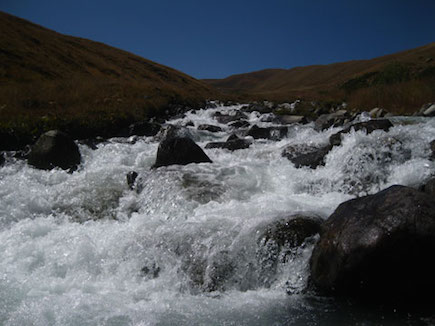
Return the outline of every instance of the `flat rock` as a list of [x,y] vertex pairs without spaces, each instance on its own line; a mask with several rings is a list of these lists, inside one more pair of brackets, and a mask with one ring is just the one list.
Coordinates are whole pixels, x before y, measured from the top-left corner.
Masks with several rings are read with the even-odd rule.
[[278,118],[278,119],[281,124],[285,124],[302,123],[306,123],[307,121],[307,120],[304,116],[300,115],[280,115],[276,117]]
[[218,126],[206,124],[203,124],[198,126],[198,130],[205,130],[211,132],[221,132],[222,130],[222,128]]

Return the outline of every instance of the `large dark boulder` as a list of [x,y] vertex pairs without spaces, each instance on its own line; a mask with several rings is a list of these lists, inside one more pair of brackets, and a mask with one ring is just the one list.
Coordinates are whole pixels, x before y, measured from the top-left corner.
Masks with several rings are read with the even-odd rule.
[[288,159],[298,168],[306,166],[315,169],[320,165],[324,165],[324,158],[328,153],[332,147],[329,145],[321,147],[310,146],[301,144],[302,145],[291,145],[285,148],[282,153],[282,156]]
[[186,165],[192,163],[210,163],[212,162],[208,156],[204,152],[193,140],[187,137],[171,137],[165,139],[160,143],[158,148],[156,160],[152,168],[157,168],[162,166],[175,165],[173,164],[182,165]]
[[421,187],[422,192],[423,191],[432,197],[433,200],[435,200],[435,178],[432,178],[425,184]]
[[342,142],[341,136],[345,133],[349,133],[353,128],[355,131],[364,130],[368,134],[376,130],[382,130],[387,131],[393,126],[391,122],[387,119],[381,119],[379,120],[371,120],[354,124],[350,126],[339,132],[332,135],[329,140],[331,146],[337,146],[341,145],[341,140]]
[[41,135],[35,144],[31,147],[28,159],[28,163],[39,169],[51,169],[57,167],[66,170],[75,170],[81,161],[81,155],[78,147],[72,139],[66,134],[57,130],[51,130]]
[[253,125],[248,131],[247,135],[251,136],[255,139],[262,139],[279,140],[287,136],[288,130],[288,128],[284,126],[274,127],[260,127],[256,125]]
[[403,186],[393,186],[378,193],[344,202],[339,206],[323,225],[321,236],[313,251],[311,261],[311,281],[322,293],[356,297],[372,301],[379,300],[383,303],[403,304],[424,303],[433,304],[435,300],[435,266],[433,259],[435,248],[435,201],[428,195],[415,189]]

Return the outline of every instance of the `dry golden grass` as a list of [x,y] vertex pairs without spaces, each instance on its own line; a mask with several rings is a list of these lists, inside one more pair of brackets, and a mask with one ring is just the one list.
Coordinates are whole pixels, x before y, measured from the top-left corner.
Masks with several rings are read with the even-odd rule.
[[178,71],[104,44],[84,39],[63,35],[0,11],[0,131],[13,131],[27,139],[51,128],[61,128],[71,132],[77,137],[85,137],[109,133],[125,124],[155,116],[166,110],[171,105],[199,105],[207,99],[220,97],[218,93],[206,84]]
[[[425,46],[410,50],[369,60],[361,60],[325,65],[319,65],[287,69],[270,69],[244,74],[235,75],[219,80],[204,80],[210,85],[215,87],[220,91],[237,95],[242,98],[259,100],[266,99],[280,102],[298,99],[323,101],[344,100],[357,108],[371,108],[375,106],[381,106],[393,112],[402,113],[411,113],[417,110],[422,104],[435,101],[435,42]],[[359,86],[352,90],[343,88],[343,85]],[[369,81],[365,87],[360,87],[365,83],[358,83],[362,77],[363,81]]]

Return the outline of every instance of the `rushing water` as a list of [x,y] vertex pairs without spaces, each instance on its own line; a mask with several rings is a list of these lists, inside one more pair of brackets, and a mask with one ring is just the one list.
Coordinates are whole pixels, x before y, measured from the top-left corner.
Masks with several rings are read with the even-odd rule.
[[[304,245],[279,261],[275,271],[265,269],[259,237],[268,225],[280,217],[303,213],[327,218],[341,202],[397,184],[417,187],[430,177],[435,165],[429,158],[429,142],[435,138],[435,119],[418,120],[408,125],[398,118],[390,132],[376,131],[369,135],[362,132],[352,132],[346,135],[341,146],[334,148],[326,158],[326,165],[313,170],[308,168],[297,168],[280,154],[288,144],[323,145],[338,128],[318,132],[310,125],[292,125],[287,138],[280,141],[257,140],[247,149],[230,152],[224,149],[205,150],[214,163],[164,167],[151,170],[159,143],[153,138],[110,139],[93,150],[81,144],[82,163],[78,170],[71,174],[61,170],[43,171],[28,166],[26,162],[8,157],[5,165],[0,168],[0,325],[306,325],[409,325],[431,323],[417,316],[400,314],[393,311],[378,311],[304,293],[308,275],[309,259],[316,237],[308,239]],[[205,123],[219,125],[212,117],[213,112],[238,109],[239,106],[196,111],[169,123],[184,124],[191,120],[196,126]],[[221,124],[225,132],[212,133],[188,127],[189,134],[203,149],[208,141],[225,140],[230,129]],[[125,174],[133,170],[139,173],[136,190],[129,190]],[[250,123],[269,125],[256,112],[250,114]]]

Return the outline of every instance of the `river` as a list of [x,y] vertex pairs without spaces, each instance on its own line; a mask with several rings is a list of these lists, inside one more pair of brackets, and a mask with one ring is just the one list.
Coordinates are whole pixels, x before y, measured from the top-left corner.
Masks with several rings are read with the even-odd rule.
[[[265,270],[260,236],[271,222],[296,213],[314,215],[326,219],[340,203],[360,195],[371,194],[395,184],[419,187],[435,170],[435,163],[429,159],[429,142],[435,138],[435,119],[415,119],[393,118],[394,127],[388,132],[376,131],[368,135],[363,132],[351,132],[326,156],[326,164],[315,169],[296,167],[280,153],[286,146],[294,144],[323,145],[339,128],[316,132],[311,124],[289,126],[288,137],[278,141],[256,140],[249,148],[231,152],[224,149],[205,149],[212,162],[150,169],[155,160],[158,142],[154,137],[114,138],[99,144],[95,150],[81,143],[82,163],[74,174],[57,169],[49,171],[38,170],[9,155],[0,170],[0,325],[298,325],[425,325],[431,322],[417,315],[357,306],[351,303],[304,292],[309,274],[309,258],[317,237],[309,238],[301,247],[279,260],[275,270]],[[212,114],[217,111],[231,111],[241,106],[232,106],[189,112],[182,118],[167,122],[174,124],[211,124],[221,126],[225,131],[213,133],[188,127],[189,134],[203,149],[209,141],[226,140],[230,131],[228,126],[218,124]],[[137,189],[130,190],[125,176],[130,170],[138,172]],[[261,122],[261,116],[254,112],[249,115],[249,123],[269,126],[270,122]]]

